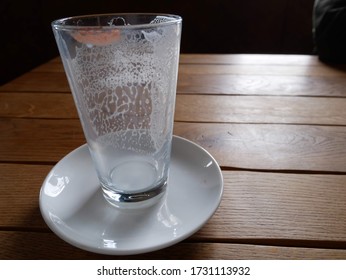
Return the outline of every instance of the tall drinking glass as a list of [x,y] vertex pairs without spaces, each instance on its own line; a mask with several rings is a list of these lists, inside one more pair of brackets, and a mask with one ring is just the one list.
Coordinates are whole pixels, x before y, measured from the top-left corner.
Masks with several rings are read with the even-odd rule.
[[104,197],[114,206],[125,208],[151,204],[164,194],[167,184],[171,149],[178,66],[182,19],[174,15],[142,14],[107,14],[73,17],[57,20],[52,23],[52,27],[82,126],[101,186]]

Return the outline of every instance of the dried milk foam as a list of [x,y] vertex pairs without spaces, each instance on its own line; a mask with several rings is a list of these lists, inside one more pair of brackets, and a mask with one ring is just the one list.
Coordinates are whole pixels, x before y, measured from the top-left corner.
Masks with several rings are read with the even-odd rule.
[[90,31],[73,36],[76,41],[75,55],[70,62],[70,69],[74,76],[73,90],[79,93],[74,95],[83,127],[102,187],[111,199],[117,199],[120,193],[133,194],[140,193],[145,196],[145,191],[154,187],[161,188],[166,186],[170,156],[170,151],[175,97],[177,65],[172,58],[177,56],[179,52],[178,28],[174,25],[161,27],[154,23],[165,20],[157,17],[153,22],[153,27],[143,30],[136,29],[108,28]]

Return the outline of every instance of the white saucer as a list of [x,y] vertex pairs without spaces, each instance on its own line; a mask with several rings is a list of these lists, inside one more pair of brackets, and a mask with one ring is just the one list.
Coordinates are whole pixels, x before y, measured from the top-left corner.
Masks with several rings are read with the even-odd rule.
[[164,198],[156,206],[138,210],[121,210],[111,206],[103,197],[87,146],[83,145],[65,156],[48,174],[42,186],[40,194],[40,210],[45,221],[52,231],[68,243],[88,251],[104,254],[116,255],[139,254],[165,248],[181,241],[199,230],[211,217],[219,206],[223,190],[223,180],[221,171],[217,163],[209,153],[199,146],[185,139],[174,136],[173,141],[171,162],[167,192]]

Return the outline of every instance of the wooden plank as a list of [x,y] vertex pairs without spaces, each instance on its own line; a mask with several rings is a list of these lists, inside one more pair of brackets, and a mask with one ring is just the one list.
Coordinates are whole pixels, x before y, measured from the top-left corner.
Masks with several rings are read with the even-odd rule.
[[186,95],[178,95],[176,100],[175,119],[177,121],[205,122],[246,123],[265,123],[308,124],[339,125],[346,125],[346,98],[326,98],[275,96],[236,96]]
[[21,93],[13,92],[0,92],[0,117],[14,117],[37,118],[78,118],[72,95],[73,94],[49,93],[31,93],[19,92]]
[[29,72],[25,74],[4,85],[0,86],[0,91],[11,92],[70,92],[70,90],[65,73],[63,72],[47,72],[43,73],[39,72]]
[[[246,94],[275,95],[280,94],[289,95],[344,96],[345,94],[343,90],[346,85],[346,67],[340,66],[329,66],[316,61],[316,57],[304,56],[270,56],[248,55],[238,55],[233,56],[225,56],[225,59],[236,60],[238,64],[223,65],[207,64],[181,64],[179,70],[178,93],[241,94]],[[53,91],[64,92],[70,92],[66,77],[63,70],[60,60],[57,58],[16,79],[10,83],[4,85],[0,87],[0,91],[30,91],[49,92]],[[197,57],[197,62],[202,56],[187,55],[186,58]],[[211,55],[204,58],[207,62],[215,56]],[[215,55],[220,59],[224,56]],[[259,64],[261,60],[263,64]]]
[[[295,56],[286,58],[280,55],[275,63],[273,58],[265,62],[265,57],[253,56],[249,55],[231,59],[226,58],[218,63],[218,60],[215,61],[210,59],[214,63],[208,63],[208,59],[204,58],[207,63],[200,63],[198,59],[195,64],[193,59],[183,59],[180,61],[179,74],[193,74],[216,75],[224,74],[247,75],[259,75],[302,76],[337,76],[346,77],[346,67],[329,65],[316,61],[316,58],[310,57],[304,57],[300,60]],[[48,62],[32,70],[31,72],[52,73],[65,72],[61,62]],[[186,61],[190,61],[190,63],[186,63]],[[229,63],[225,63],[225,61],[229,61]]]
[[197,143],[206,149],[214,156],[221,166],[246,169],[275,170],[314,171],[337,172],[346,172],[346,151],[345,147],[346,139],[346,127],[313,126],[291,125],[253,124],[221,124],[181,123],[177,122],[174,127],[175,133]]
[[[346,125],[346,98],[323,98],[276,96],[240,96],[178,95],[176,100],[175,119],[177,121],[229,123],[277,123],[300,124]],[[73,99],[71,94],[52,93],[48,94],[44,93],[28,93],[4,92],[0,94],[0,117],[50,118],[78,118]],[[333,107],[333,111],[328,109]]]
[[0,176],[2,179],[0,182],[0,217],[1,223],[0,228],[11,228],[31,230],[47,229],[40,212],[38,200],[41,186],[46,176],[53,166],[49,165],[9,164],[0,164]]
[[258,73],[258,75],[180,75],[178,81],[178,93],[209,94],[244,95],[259,95],[302,96],[331,96],[345,97],[346,79],[342,77],[318,77],[296,76],[265,76]]
[[[210,240],[219,240],[236,242],[275,243],[291,245],[295,243],[328,247],[337,244],[338,248],[346,248],[346,177],[342,175],[289,174],[233,171],[223,171],[224,183],[224,192],[221,204],[216,213],[201,230],[190,239],[199,242]],[[0,228],[11,229],[49,231],[44,223],[38,208],[39,191],[45,177],[53,166],[41,165],[11,164],[0,164],[0,175],[2,179],[0,183]]]
[[[189,64],[221,65],[255,65],[270,66],[274,65],[281,66],[303,66],[307,67],[322,66],[331,67],[319,61],[317,56],[305,55],[299,55],[259,54],[261,55],[255,54],[180,54],[180,65]],[[32,70],[34,72],[63,72],[64,70],[60,57],[56,57],[48,62],[43,64]],[[337,68],[341,66],[333,66]]]
[[249,65],[302,65],[306,66],[323,65],[323,63],[319,61],[317,56],[309,55],[301,55],[287,54],[283,55],[277,54],[181,54],[180,59],[180,64],[226,64]]
[[31,72],[38,73],[53,73],[55,72],[60,73],[64,72],[64,68],[62,62],[58,63],[59,62],[52,63],[54,62],[51,62],[40,65],[32,70],[31,71]]
[[341,242],[340,246],[346,249],[346,206],[345,202],[346,192],[346,177],[342,175],[291,174],[223,171],[225,189],[223,199],[217,212],[210,221],[198,234],[198,238],[202,238],[212,236],[217,239],[235,239],[240,238],[245,239],[281,240],[283,245],[287,240],[336,241]]
[[[199,94],[215,94],[238,95],[284,95],[293,96],[297,95],[304,96],[330,96],[345,97],[346,79],[343,77],[319,77],[297,76],[267,76],[258,74],[260,75],[209,75],[205,74],[195,75],[179,74],[177,90],[178,94],[188,93]],[[63,72],[54,72],[48,73],[30,72],[0,87],[0,92],[40,92],[45,93],[52,92],[71,93],[66,76]]]
[[[346,172],[346,151],[345,147],[346,137],[346,127],[258,124],[227,124],[205,123],[184,123],[176,122],[174,126],[174,133],[197,143],[206,149],[214,156],[221,166],[231,168],[269,170],[317,171],[330,172]],[[24,162],[56,162],[69,152],[85,142],[80,123],[78,119],[64,120],[38,119],[10,119],[2,118],[0,122],[0,161],[13,162],[19,161]]]
[[49,72],[64,72],[64,70],[61,58],[59,56],[55,58],[54,58],[47,62],[31,70],[31,72],[44,72],[42,73]]
[[335,77],[339,77],[346,78],[346,73],[345,69],[333,67],[326,65],[315,65],[312,67],[305,65],[259,65],[228,65],[192,64],[182,64],[179,68],[179,74],[184,75],[226,75],[230,74],[235,75],[243,75],[286,76],[303,76],[326,77],[330,76]]
[[193,243],[183,242],[165,249],[154,252],[144,254],[129,256],[110,256],[91,253],[74,247],[66,243],[51,233],[39,233],[17,232],[4,231],[0,233],[0,259],[20,260],[25,259],[25,260],[48,259],[48,260],[65,259],[69,260],[74,259],[78,259],[102,260],[107,259],[114,260],[118,259],[125,260],[174,260],[178,259],[187,260],[204,260],[208,259],[223,260],[253,260],[272,259],[295,260],[304,259],[329,260],[346,259],[346,250],[283,247],[240,244],[210,243]]
[[0,129],[1,133],[0,138],[0,161],[10,162],[12,161],[35,162],[55,162],[59,160],[68,153],[79,146],[86,142],[81,127],[79,120],[75,119],[69,120],[17,119],[0,119]]

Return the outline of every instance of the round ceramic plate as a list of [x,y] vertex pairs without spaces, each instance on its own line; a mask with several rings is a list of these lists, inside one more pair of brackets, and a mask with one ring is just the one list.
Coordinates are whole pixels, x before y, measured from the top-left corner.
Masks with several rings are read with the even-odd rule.
[[45,221],[52,231],[65,241],[75,246],[88,251],[104,254],[119,255],[144,253],[164,248],[177,243],[190,236],[201,228],[211,217],[219,206],[223,190],[223,180],[221,171],[218,164],[208,152],[192,142],[174,135],[173,140],[170,170],[167,191],[164,198],[154,206],[142,209],[121,210],[110,205],[103,197],[87,146],[83,145],[70,153],[57,163],[47,176],[42,186],[39,199],[41,212]]

